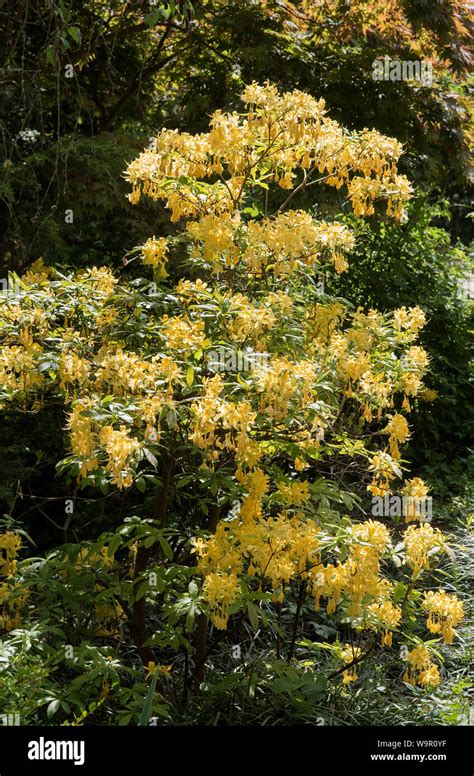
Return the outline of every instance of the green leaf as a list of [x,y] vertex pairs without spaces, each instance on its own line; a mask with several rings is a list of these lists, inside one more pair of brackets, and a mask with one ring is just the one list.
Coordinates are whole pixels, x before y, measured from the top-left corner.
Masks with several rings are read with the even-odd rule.
[[194,375],[195,371],[193,366],[189,366],[189,367],[186,373],[186,382],[189,387],[193,386],[194,379]]
[[120,545],[122,540],[122,538],[120,535],[116,534],[117,535],[114,535],[109,543],[107,553],[108,556],[111,557],[115,555],[115,553]]
[[144,477],[139,477],[135,482],[135,484],[140,493],[144,493],[146,490],[146,481],[142,478]]
[[78,45],[81,43],[82,39],[81,32],[79,28],[74,26],[69,26],[71,27],[68,27],[67,31],[69,35]]
[[247,610],[250,622],[254,630],[258,630],[259,618],[259,609],[255,604],[251,602],[247,602]]
[[56,54],[54,46],[51,45],[47,47],[46,52],[46,61],[47,63],[52,65],[56,64]]
[[173,551],[170,545],[167,540],[163,537],[159,537],[159,542],[163,551],[165,555],[168,560],[173,560]]
[[99,479],[98,484],[100,491],[105,495],[107,495],[109,488],[109,483],[106,477],[104,476]]
[[145,22],[150,28],[155,26],[159,22],[164,20],[167,16],[166,10],[162,8],[158,8],[145,15],[144,20]]
[[192,630],[195,618],[196,612],[197,611],[195,606],[192,606],[187,613],[185,620],[185,624],[186,630],[188,633]]
[[135,601],[139,601],[147,592],[149,588],[148,581],[144,581],[139,587],[136,594],[135,599]]
[[139,720],[138,726],[147,726],[151,715],[152,708],[155,691],[158,678],[158,669],[154,674],[152,678],[150,686],[148,690]]
[[144,448],[143,451],[144,455],[151,465],[156,469],[158,468],[158,461],[154,454],[147,448]]
[[166,421],[169,428],[172,429],[176,427],[177,423],[177,415],[176,410],[172,407],[171,407],[168,412],[166,416]]
[[242,213],[247,214],[248,214],[253,218],[258,217],[260,213],[260,211],[256,205],[252,205],[252,206],[247,207],[242,210]]
[[50,718],[56,713],[60,706],[60,700],[58,699],[54,699],[48,704],[47,711],[47,717]]

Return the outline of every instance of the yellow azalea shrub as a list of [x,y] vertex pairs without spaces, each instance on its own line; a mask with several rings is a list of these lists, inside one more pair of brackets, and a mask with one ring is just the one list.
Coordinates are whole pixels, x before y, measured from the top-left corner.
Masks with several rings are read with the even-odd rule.
[[15,579],[17,568],[17,557],[21,547],[21,537],[13,531],[8,531],[0,534],[0,632],[5,631],[9,632],[16,628],[20,627],[22,621],[21,612],[27,601],[28,595],[26,590]]
[[[243,91],[243,113],[214,112],[208,132],[195,135],[164,129],[127,169],[132,204],[145,196],[167,208],[175,226],[172,235],[147,239],[137,254],[150,278],[130,281],[105,268],[92,268],[67,277],[38,264],[22,278],[23,288],[11,298],[0,298],[0,403],[27,412],[37,412],[59,396],[65,407],[64,431],[70,454],[58,465],[83,487],[93,485],[130,494],[154,493],[157,505],[142,534],[129,545],[129,558],[121,570],[95,556],[95,573],[109,575],[122,593],[103,601],[104,580],[97,581],[96,636],[113,637],[126,621],[124,600],[135,606],[148,564],[159,554],[164,565],[174,566],[173,550],[154,540],[153,530],[174,530],[187,548],[187,567],[199,596],[192,612],[206,614],[216,629],[226,629],[234,613],[264,601],[278,608],[298,590],[313,607],[352,627],[362,643],[343,647],[344,684],[358,680],[354,659],[364,660],[367,638],[388,649],[428,613],[426,629],[450,644],[463,615],[462,602],[440,590],[427,592],[421,602],[413,594],[447,547],[446,538],[414,508],[401,521],[368,519],[344,497],[351,488],[382,498],[398,487],[407,496],[425,497],[429,489],[418,477],[404,481],[401,447],[411,437],[410,411],[423,392],[429,357],[417,340],[427,318],[418,306],[380,313],[325,296],[318,283],[321,271],[348,272],[355,236],[342,222],[318,220],[298,206],[297,192],[314,183],[336,189],[348,200],[357,216],[401,217],[412,186],[397,170],[402,144],[373,130],[349,132],[328,116],[323,102],[299,91],[281,94],[274,85],[253,83]],[[404,680],[424,686],[436,685],[440,675],[427,647],[417,647],[410,652]],[[333,480],[339,506],[329,516],[320,493],[321,482]],[[13,576],[17,545],[2,538],[4,576]],[[357,486],[344,484],[346,473],[357,478]]]

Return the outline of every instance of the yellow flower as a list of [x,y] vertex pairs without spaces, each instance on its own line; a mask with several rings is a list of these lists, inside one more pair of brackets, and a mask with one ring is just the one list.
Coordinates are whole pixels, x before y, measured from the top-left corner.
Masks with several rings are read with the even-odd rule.
[[417,307],[407,309],[405,306],[393,312],[395,330],[399,331],[408,330],[414,334],[417,334],[420,329],[423,328],[426,323],[426,317],[423,311]]
[[278,490],[286,504],[290,505],[299,506],[307,502],[310,497],[309,486],[309,482],[292,482],[288,484],[280,481],[277,485]]
[[402,617],[402,611],[399,607],[395,606],[389,601],[384,601],[380,603],[373,603],[368,605],[367,610],[375,619],[375,627],[384,626],[384,632],[382,636],[382,646],[391,646],[392,642],[392,630],[397,628]]
[[147,665],[147,672],[146,677],[147,679],[152,678],[152,677],[156,672],[158,667],[154,661],[149,661]]
[[429,489],[421,478],[416,477],[411,479],[407,480],[401,492],[405,497],[404,502],[405,522],[410,522],[422,518],[424,514],[421,503],[427,500]]
[[[341,651],[341,657],[345,664],[351,663],[362,655],[362,650],[359,648],[348,644],[347,643]],[[356,666],[352,666],[343,672],[343,684],[348,684],[352,682],[357,681],[358,677]]]
[[99,441],[107,455],[106,470],[111,472],[113,476],[112,481],[121,488],[129,485],[132,479],[129,463],[140,447],[140,441],[129,437],[131,431],[124,426],[120,426],[120,430],[116,430],[109,426],[103,426],[99,433]]
[[92,267],[79,275],[82,281],[89,282],[94,290],[97,291],[105,296],[110,296],[114,291],[118,281],[113,274],[112,271],[105,267]]
[[396,460],[400,458],[398,443],[403,443],[409,439],[410,435],[408,424],[404,416],[396,412],[390,419],[384,430],[384,432],[389,434],[389,442],[390,454],[393,459]]
[[420,645],[408,652],[405,658],[408,664],[407,668],[403,676],[403,680],[414,686],[418,684],[422,686],[435,686],[439,684],[440,680],[440,676],[438,667],[431,660],[429,649],[425,645]]
[[441,633],[445,644],[452,644],[454,633],[454,628],[463,620],[464,616],[463,603],[454,595],[449,595],[443,590],[437,591],[430,591],[424,594],[423,608],[428,610],[429,614],[426,625],[432,633]]
[[388,453],[382,452],[378,452],[373,455],[369,467],[369,471],[374,471],[372,483],[366,488],[375,496],[384,496],[390,492],[390,480],[395,477],[393,466],[393,459]]
[[444,548],[445,544],[442,533],[438,529],[434,529],[428,523],[424,523],[419,526],[411,526],[406,529],[404,536],[404,541],[406,557],[406,562],[413,568],[413,576],[416,576],[421,570],[430,568],[429,558],[435,550]]
[[173,351],[183,351],[187,353],[199,350],[204,346],[205,338],[204,321],[200,320],[195,322],[184,316],[180,316],[170,317],[166,315],[161,318],[162,328],[162,334],[169,349]]
[[424,388],[420,394],[420,398],[424,401],[428,402],[432,402],[436,400],[438,397],[438,393],[434,390],[428,388]]
[[40,284],[48,279],[52,271],[51,269],[45,266],[43,258],[41,257],[31,264],[28,271],[22,276],[22,281],[28,285]]
[[148,239],[141,249],[143,264],[153,267],[155,271],[155,277],[157,280],[166,278],[168,275],[165,268],[168,251],[168,242],[164,237],[158,238],[153,237],[153,238]]
[[236,601],[240,592],[240,585],[236,574],[220,573],[210,573],[205,577],[203,588],[203,593],[205,600],[210,604],[210,618],[215,627],[219,629],[225,629],[229,618],[229,606]]

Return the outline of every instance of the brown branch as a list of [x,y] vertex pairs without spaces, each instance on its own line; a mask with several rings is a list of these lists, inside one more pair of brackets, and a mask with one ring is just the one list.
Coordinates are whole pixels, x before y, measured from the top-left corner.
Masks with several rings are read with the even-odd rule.
[[137,70],[128,87],[110,110],[102,123],[101,130],[108,131],[113,119],[130,97],[134,95],[138,89],[141,81],[152,74],[157,72],[163,68],[171,61],[181,54],[182,50],[173,53],[161,60],[157,61],[158,56],[161,52],[171,28],[169,23],[159,41],[156,48],[144,66]]
[[[146,623],[146,596],[142,596],[139,600],[135,600],[132,609],[131,618],[129,622],[130,632],[143,665],[154,662],[154,655],[152,649],[144,644],[147,640]],[[158,493],[155,503],[155,512],[154,517],[159,526],[163,525],[166,515],[169,487],[174,469],[174,463],[166,458],[163,462],[164,472],[163,484]],[[135,597],[142,581],[141,576],[147,569],[152,549],[141,546],[137,551],[135,566],[135,576],[134,591]]]
[[367,651],[362,655],[353,659],[351,662],[346,664],[339,669],[330,674],[327,678],[329,680],[335,677],[354,666],[362,662],[366,659],[376,646],[377,640],[378,639],[374,638]]
[[[206,659],[208,655],[207,644],[208,622],[208,618],[202,611],[197,618],[197,623],[195,639],[195,665],[193,679],[193,687],[196,692],[200,685],[204,680]],[[214,534],[218,524],[222,510],[222,506],[215,505],[210,517],[208,529]]]
[[293,629],[291,642],[288,654],[288,661],[290,662],[293,658],[298,628],[299,621],[304,598],[306,591],[306,583],[307,582],[303,581],[300,586],[299,594],[297,602],[297,607],[293,624]]

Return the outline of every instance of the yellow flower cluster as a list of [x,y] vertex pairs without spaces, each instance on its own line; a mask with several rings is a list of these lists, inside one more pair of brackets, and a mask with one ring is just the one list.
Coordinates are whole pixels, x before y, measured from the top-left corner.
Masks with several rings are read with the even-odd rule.
[[27,599],[27,593],[20,590],[20,586],[13,583],[12,578],[16,572],[17,564],[16,557],[21,547],[21,537],[12,531],[8,531],[0,535],[0,576],[4,581],[0,582],[0,631],[10,631],[20,626],[21,622],[21,609],[24,605]]
[[[341,658],[345,664],[349,664],[361,657],[363,651],[359,648],[350,644],[346,644],[341,650]],[[343,684],[349,684],[358,680],[358,676],[355,664],[343,672]]]
[[428,354],[426,352],[422,347],[418,346],[411,346],[407,351],[404,356],[404,360],[409,366],[413,370],[424,372],[428,366],[429,360]]
[[311,569],[308,575],[312,583],[312,594],[315,600],[315,608],[319,608],[321,596],[327,598],[327,613],[334,613],[338,605],[345,600],[347,604],[347,612],[350,617],[358,617],[368,601],[380,598],[384,600],[391,594],[391,587],[387,581],[380,576],[380,560],[382,555],[391,544],[387,529],[382,524],[372,521],[368,521],[353,527],[347,560],[338,564],[316,565]]
[[202,216],[200,220],[188,223],[186,228],[188,234],[194,242],[191,255],[195,259],[202,258],[212,266],[214,272],[218,272],[225,268],[231,268],[237,266],[239,259],[239,247],[237,243],[240,225],[239,215],[232,216],[228,212],[218,216],[212,213]]
[[151,266],[155,271],[155,279],[159,280],[166,278],[168,274],[165,269],[168,252],[168,241],[164,238],[149,238],[141,249],[143,264],[147,266]]
[[89,410],[92,402],[85,400],[79,400],[75,405],[68,417],[67,426],[70,433],[70,440],[73,453],[81,459],[80,472],[81,476],[86,476],[88,472],[97,469],[99,464],[95,451],[97,440],[96,436],[93,431],[93,425],[92,421],[89,417],[82,414],[84,410]]
[[105,470],[112,474],[112,482],[120,488],[129,487],[133,481],[133,476],[130,468],[130,464],[142,444],[136,439],[130,437],[130,429],[123,425],[117,430],[110,426],[106,425],[99,427],[89,416],[82,414],[90,409],[93,400],[84,399],[76,402],[68,418],[68,427],[70,432],[72,452],[80,459],[80,474],[85,477],[88,472],[96,470],[99,466],[101,450],[106,454]]
[[420,396],[420,398],[424,401],[428,402],[432,402],[436,400],[438,398],[438,394],[436,391],[429,388],[425,388],[421,391]]
[[287,506],[300,506],[306,503],[310,499],[309,482],[291,482],[288,484],[284,482],[278,482],[277,485],[278,492]]
[[107,456],[106,471],[110,471],[112,475],[112,482],[120,487],[129,487],[133,481],[133,475],[129,467],[130,461],[139,449],[141,445],[139,441],[130,437],[130,431],[127,427],[123,426],[116,430],[109,426],[103,426],[100,431],[99,436],[99,441]]
[[23,344],[9,346],[5,345],[0,349],[0,384],[3,389],[22,392],[33,391],[39,388],[44,381],[44,377],[38,370],[38,357],[43,351],[42,346],[35,342],[28,333],[24,332],[19,338]]
[[245,473],[241,468],[236,473],[236,479],[243,487],[247,492],[240,506],[239,515],[243,522],[250,522],[258,518],[261,518],[263,513],[261,503],[264,496],[268,491],[269,487],[269,477],[259,467]]
[[107,545],[105,545],[97,552],[86,546],[82,546],[79,550],[76,561],[75,569],[79,572],[88,566],[94,569],[98,568],[109,569],[113,567],[115,563],[114,555],[109,555]]
[[240,344],[247,341],[251,342],[257,350],[263,350],[266,345],[265,333],[275,325],[277,319],[274,313],[266,307],[259,307],[252,304],[248,298],[240,294],[235,294],[231,300],[231,309],[234,314],[234,318],[228,324],[228,335],[232,341]]
[[[164,129],[156,137],[153,144],[128,166],[127,178],[132,185],[131,201],[135,204],[143,193],[155,200],[162,199],[171,210],[173,222],[180,218],[233,213],[247,188],[254,186],[260,177],[285,189],[292,189],[299,169],[308,175],[314,171],[324,175],[327,184],[339,188],[345,185],[357,215],[373,214],[375,199],[386,198],[388,215],[400,217],[403,212],[403,204],[412,192],[406,177],[397,174],[396,164],[403,150],[400,143],[375,131],[345,132],[339,124],[325,116],[324,102],[299,91],[280,94],[274,85],[253,83],[245,88],[241,98],[248,109],[242,116],[215,111],[210,121],[210,131],[193,136],[187,133]],[[218,176],[216,183],[203,183],[214,176]],[[222,234],[226,244],[225,225]],[[232,260],[234,252],[230,249],[229,256]]]
[[404,333],[410,333],[414,335],[417,335],[420,329],[424,327],[426,323],[426,317],[423,311],[417,307],[407,309],[405,306],[395,311],[393,315],[395,328],[399,331],[399,339],[403,338]]
[[224,385],[221,375],[216,375],[212,378],[205,378],[203,382],[203,389],[201,398],[191,404],[192,428],[189,433],[189,439],[200,448],[205,451],[210,461],[216,461],[223,450],[232,450],[239,465],[255,466],[261,454],[257,444],[250,437],[249,433],[256,416],[250,404],[244,400],[236,403],[225,400],[221,396]]
[[229,607],[239,598],[240,586],[236,573],[228,573],[222,572],[216,573],[212,572],[206,576],[203,586],[203,594],[211,608],[211,620],[215,627],[219,629],[225,629],[229,618]]
[[319,608],[320,597],[326,597],[328,601],[326,609],[328,613],[334,613],[343,596],[347,596],[348,610],[349,616],[356,616],[360,614],[363,601],[368,597],[386,596],[389,592],[384,581],[380,576],[380,558],[390,545],[390,538],[387,528],[379,522],[369,520],[352,527],[349,542],[349,551],[347,560],[336,565],[318,566],[312,569],[310,575],[313,582],[312,593],[315,600],[315,607]]
[[308,361],[291,361],[289,358],[271,358],[268,365],[262,366],[258,365],[252,374],[255,380],[256,390],[260,396],[259,409],[274,421],[282,420],[288,415],[291,406],[293,411],[305,408],[314,398],[314,388],[317,378],[317,366],[315,362]]
[[49,320],[46,311],[37,306],[33,307],[27,307],[23,300],[22,307],[18,304],[12,304],[8,296],[0,294],[0,326],[7,324],[19,324],[23,336],[35,334],[38,338],[46,335],[49,330]]
[[407,480],[401,492],[406,498],[404,502],[405,506],[404,514],[405,516],[405,522],[411,522],[421,518],[424,513],[420,508],[421,504],[428,496],[429,488],[420,477],[417,477]]
[[185,355],[203,348],[206,338],[204,327],[204,323],[202,320],[194,321],[185,316],[177,316],[171,317],[164,315],[161,320],[161,333],[164,338],[166,346],[170,351],[177,352]]
[[375,602],[368,605],[367,610],[370,616],[374,618],[374,627],[378,628],[383,625],[384,629],[381,641],[381,645],[391,647],[393,635],[392,631],[398,627],[402,617],[402,611],[400,607],[396,606],[389,601],[383,601],[381,602]]
[[82,282],[90,286],[97,292],[105,297],[109,296],[114,292],[118,282],[111,270],[106,267],[92,267],[78,274],[78,276]]
[[224,589],[228,597],[230,580],[235,580],[231,587],[233,598],[226,600],[227,605],[238,599],[238,574],[246,573],[258,579],[262,587],[269,582],[276,601],[283,601],[284,586],[292,580],[303,577],[307,566],[319,548],[318,527],[311,521],[304,521],[299,513],[291,517],[284,512],[274,517],[264,518],[258,513],[244,520],[240,517],[231,523],[220,522],[214,535],[207,540],[195,543],[198,556],[198,570],[204,577],[203,594],[211,610],[211,619],[217,628],[226,628],[229,613],[223,610],[219,580],[224,576],[225,584]]
[[430,569],[430,556],[439,549],[443,549],[445,545],[444,537],[439,529],[435,529],[427,523],[423,523],[418,526],[409,526],[405,532],[404,537],[404,543],[407,563],[413,570],[413,577],[415,577],[424,569]]
[[390,490],[390,482],[395,476],[393,465],[395,463],[389,453],[383,452],[378,452],[372,456],[368,471],[374,471],[372,483],[366,488],[371,492],[373,496],[385,496]]
[[[367,423],[375,418],[380,421],[384,410],[393,407],[395,394],[399,392],[404,394],[402,408],[409,412],[411,408],[407,397],[421,395],[423,375],[427,367],[427,359],[423,357],[423,349],[416,347],[409,348],[390,364],[387,360],[388,348],[396,349],[410,344],[418,335],[418,331],[424,321],[424,314],[417,308],[412,309],[407,320],[404,307],[391,316],[384,316],[371,309],[366,315],[360,308],[352,315],[351,327],[342,330],[341,325],[348,312],[337,302],[330,305],[316,304],[308,309],[306,323],[308,352],[317,354],[325,366],[330,366],[337,374],[342,385],[343,395],[349,399],[355,399],[360,403],[362,416]],[[399,460],[399,443],[409,439],[409,431],[405,418],[399,413],[394,413],[384,431],[390,436],[388,449],[392,460]],[[400,312],[408,328],[402,331],[395,319]]]
[[399,413],[395,413],[390,419],[384,430],[384,432],[389,434],[389,451],[393,460],[398,460],[400,456],[398,444],[406,442],[410,436],[409,426],[405,417]]
[[41,284],[48,280],[51,274],[52,270],[44,264],[43,258],[41,257],[31,264],[27,272],[22,275],[22,282],[28,285]]
[[130,394],[135,395],[155,388],[157,382],[168,378],[173,382],[179,375],[179,367],[170,359],[154,357],[147,362],[134,353],[127,352],[116,346],[104,346],[99,352],[95,360],[94,366],[96,370],[93,391],[111,393],[115,396],[120,397]]
[[187,231],[194,241],[191,257],[201,258],[210,264],[216,274],[226,268],[235,268],[242,264],[247,272],[259,276],[263,273],[272,272],[277,276],[288,276],[301,267],[313,267],[327,257],[331,259],[339,273],[348,267],[343,255],[353,247],[355,239],[347,227],[337,222],[328,223],[314,220],[306,211],[288,211],[269,218],[264,218],[259,221],[251,220],[246,223],[241,221],[238,214],[206,214],[202,218],[187,225]]
[[406,660],[408,664],[403,677],[404,681],[414,686],[418,684],[421,686],[437,686],[440,681],[440,676],[438,666],[431,661],[431,657],[428,648],[423,645],[419,645],[407,653]]
[[65,390],[68,397],[68,386],[76,384],[82,385],[88,380],[91,369],[91,364],[87,359],[83,358],[74,352],[69,352],[65,351],[60,355],[59,362],[59,383],[61,388]]
[[464,613],[463,604],[455,595],[451,595],[442,590],[430,591],[424,594],[423,608],[429,611],[429,615],[426,623],[429,630],[433,633],[438,633],[442,634],[445,644],[452,644],[454,633],[454,629],[464,618]]
[[[65,392],[67,400],[75,399],[68,419],[72,451],[80,460],[80,475],[85,476],[99,467],[102,453],[106,456],[105,470],[112,474],[112,481],[120,488],[129,487],[133,481],[129,465],[140,446],[139,441],[129,436],[130,430],[123,425],[116,431],[110,426],[101,426],[97,420],[92,420],[90,413],[97,408],[101,395],[111,395],[123,399],[132,399],[138,416],[136,422],[138,426],[145,425],[144,438],[156,441],[160,438],[160,419],[163,409],[173,407],[173,385],[182,376],[178,364],[168,356],[156,355],[147,360],[132,352],[126,352],[115,344],[104,344],[96,355],[88,359],[78,356],[74,351],[67,349],[59,358],[59,385]],[[68,391],[70,384],[74,387],[72,397]],[[75,400],[76,394],[81,396]]]
[[0,576],[5,577],[9,577],[15,574],[17,564],[15,559],[21,547],[21,537],[17,534],[11,531],[9,531],[0,535]]
[[183,304],[189,304],[205,298],[207,299],[212,296],[212,290],[207,283],[199,279],[192,281],[183,279],[175,286],[174,291]]

